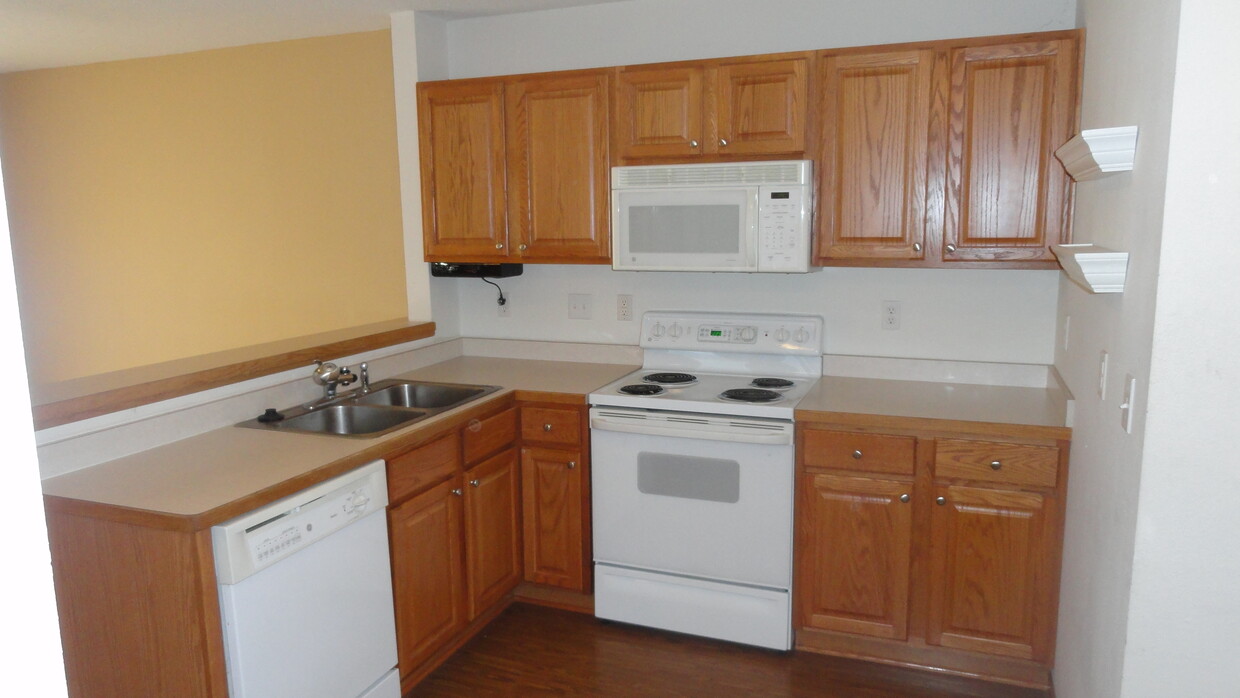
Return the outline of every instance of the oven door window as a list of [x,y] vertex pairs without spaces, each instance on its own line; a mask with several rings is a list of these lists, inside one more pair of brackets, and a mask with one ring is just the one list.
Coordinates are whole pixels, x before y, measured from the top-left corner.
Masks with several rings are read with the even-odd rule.
[[740,500],[740,463],[734,460],[648,452],[640,452],[638,456],[638,490],[644,494],[735,504]]
[[617,244],[614,264],[615,268],[744,270],[756,268],[757,189],[739,187],[685,191],[655,191],[645,190],[619,191],[614,194],[614,210]]

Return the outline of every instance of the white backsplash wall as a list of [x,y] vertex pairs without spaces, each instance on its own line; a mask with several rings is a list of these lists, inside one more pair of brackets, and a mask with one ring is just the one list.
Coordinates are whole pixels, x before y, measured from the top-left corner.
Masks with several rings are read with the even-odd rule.
[[[894,357],[1041,364],[1053,364],[1059,271],[828,268],[802,275],[717,273],[619,272],[599,266],[525,265],[523,276],[496,280],[509,298],[507,318],[497,315],[496,288],[477,279],[432,279],[437,302],[458,301],[459,307],[441,309],[458,316],[462,336],[636,345],[642,311],[672,309],[806,313],[820,315],[826,320],[826,353]],[[568,294],[590,294],[592,302],[591,319],[568,319]],[[899,330],[881,329],[880,312],[883,301],[899,301],[901,313]],[[634,295],[634,322],[617,321],[617,293]]]

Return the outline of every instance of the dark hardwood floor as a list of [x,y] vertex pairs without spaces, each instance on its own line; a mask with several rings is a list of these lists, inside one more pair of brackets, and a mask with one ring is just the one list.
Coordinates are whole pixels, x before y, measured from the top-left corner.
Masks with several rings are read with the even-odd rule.
[[801,652],[783,653],[597,620],[589,615],[516,603],[412,691],[406,698],[478,696],[726,697],[937,698],[1049,698],[1047,692]]

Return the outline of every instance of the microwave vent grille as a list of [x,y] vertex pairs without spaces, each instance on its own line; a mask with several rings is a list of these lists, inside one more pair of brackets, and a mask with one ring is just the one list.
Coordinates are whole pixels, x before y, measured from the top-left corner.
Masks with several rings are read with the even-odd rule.
[[717,164],[613,167],[612,188],[681,187],[712,185],[797,185],[809,183],[809,161],[779,161],[773,162],[723,163]]

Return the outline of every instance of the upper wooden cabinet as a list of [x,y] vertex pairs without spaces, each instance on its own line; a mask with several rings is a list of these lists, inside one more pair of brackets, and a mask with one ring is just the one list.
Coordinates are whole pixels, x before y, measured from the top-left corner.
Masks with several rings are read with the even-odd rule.
[[1052,153],[1075,132],[1078,109],[1078,41],[1074,38],[954,48],[950,53],[950,87],[943,260],[1055,261],[1049,246],[1070,240],[1071,180]]
[[703,61],[667,65],[629,66],[618,69],[615,85],[615,107],[612,127],[617,163],[655,159],[768,155],[795,156],[805,151],[807,114],[809,55],[782,55],[768,57]]
[[924,259],[926,251],[927,159],[931,125],[930,106],[934,53],[928,49],[889,52],[822,55],[818,71],[820,135],[817,163],[819,171],[817,259],[820,264],[831,260]]
[[498,79],[443,81],[418,85],[425,260],[435,261],[496,263],[503,262],[606,263],[610,261],[608,128],[610,71],[574,71]]

